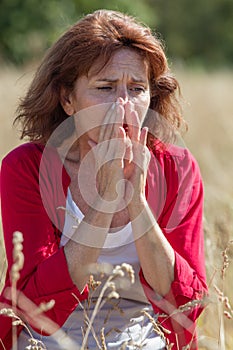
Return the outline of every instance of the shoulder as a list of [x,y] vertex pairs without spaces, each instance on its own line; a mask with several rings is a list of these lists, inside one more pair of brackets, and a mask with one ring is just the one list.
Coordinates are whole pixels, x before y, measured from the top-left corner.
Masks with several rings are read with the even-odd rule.
[[2,162],[2,166],[6,165],[11,166],[15,166],[20,165],[20,164],[29,162],[30,164],[39,162],[40,159],[42,155],[44,148],[44,146],[37,143],[28,142],[17,147],[12,150],[3,158]]
[[34,167],[38,168],[41,166],[41,162],[43,162],[43,165],[49,166],[50,168],[59,163],[59,165],[61,161],[57,151],[53,146],[47,145],[43,145],[36,142],[29,142],[21,145],[17,147],[11,151],[3,158],[2,163],[2,167],[6,166],[13,167],[18,167],[15,169],[19,169],[22,167],[33,169]]
[[183,167],[191,167],[194,169],[199,170],[199,167],[197,161],[191,152],[188,148],[175,145],[165,145],[167,146],[161,145],[163,146],[158,146],[154,147],[151,151],[153,157],[164,164],[164,166],[168,166],[170,164],[176,164],[176,166]]
[[41,158],[43,153],[43,146],[35,143],[25,143],[15,148],[11,151],[3,158],[1,166],[0,179],[1,193],[4,187],[11,188],[19,187],[23,185],[28,186],[33,182],[35,186],[37,186],[39,177],[40,167]]
[[151,147],[151,152],[153,153],[155,157],[164,158],[171,158],[176,159],[182,161],[182,160],[187,158],[191,160],[191,159],[195,159],[194,158],[190,151],[185,147],[172,144],[167,144],[167,145],[160,143],[156,144],[156,142],[152,148]]
[[172,188],[176,182],[178,187],[183,183],[189,184],[190,186],[196,183],[202,184],[202,179],[200,169],[196,159],[191,152],[187,148],[174,145],[169,145],[165,147],[161,146],[155,147],[151,150],[151,160],[149,168],[152,173],[159,171],[161,177],[162,175],[166,181],[167,185],[171,184]]
[[70,182],[70,178],[55,147],[48,145],[45,146],[35,142],[28,142],[17,147],[7,154],[2,161],[0,176],[0,187],[14,183],[16,184],[23,183],[28,186],[33,183],[34,186],[38,187],[38,184],[44,183],[47,191],[50,188],[57,188],[61,186],[59,191],[63,193],[62,189],[67,190]]

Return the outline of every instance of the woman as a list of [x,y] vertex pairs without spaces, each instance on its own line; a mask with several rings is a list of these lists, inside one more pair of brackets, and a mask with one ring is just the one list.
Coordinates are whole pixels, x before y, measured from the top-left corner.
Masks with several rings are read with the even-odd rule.
[[[76,345],[82,343],[83,310],[82,305],[88,297],[89,266],[98,262],[115,264],[130,263],[135,269],[135,284],[121,291],[117,313],[112,312],[112,303],[107,302],[97,316],[93,327],[97,334],[103,326],[107,349],[135,349],[142,345],[146,349],[164,349],[169,342],[174,344],[172,349],[179,349],[190,344],[190,348],[197,349],[195,330],[195,321],[202,309],[201,303],[207,291],[205,280],[202,221],[203,188],[198,166],[187,149],[172,145],[171,139],[182,122],[176,92],[179,87],[177,81],[170,74],[164,52],[160,42],[149,30],[130,17],[114,11],[99,10],[85,17],[68,30],[49,50],[37,72],[25,98],[21,102],[16,120],[22,122],[22,138],[28,137],[30,141],[10,152],[3,160],[1,173],[2,217],[8,265],[6,280],[1,299],[3,305],[9,303],[10,270],[12,265],[12,236],[14,231],[21,231],[24,237],[23,250],[25,261],[16,286],[20,292],[16,303],[20,311],[24,310],[25,321],[36,339],[41,339],[49,349],[62,349],[60,334],[62,330]],[[54,306],[44,314],[58,325],[59,330],[52,334],[43,322],[38,325],[25,306],[29,301],[36,305],[55,300]],[[1,316],[1,338],[6,349],[11,349],[11,319]],[[165,339],[153,330],[153,322],[142,315],[145,310],[155,321],[159,321],[169,332]],[[26,331],[19,327],[18,347],[22,350],[26,345]],[[89,348],[97,349],[96,341],[91,333],[88,340]],[[180,312],[176,309],[189,302],[193,304]],[[94,305],[90,302],[88,306],[92,312]],[[106,323],[106,314],[111,314]]]

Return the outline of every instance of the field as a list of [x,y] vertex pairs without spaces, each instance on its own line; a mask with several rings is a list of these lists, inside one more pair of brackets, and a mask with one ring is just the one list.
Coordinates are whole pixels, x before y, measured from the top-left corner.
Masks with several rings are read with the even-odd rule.
[[[233,318],[229,319],[224,315],[224,311],[229,311],[224,304],[224,298],[219,295],[214,286],[216,285],[229,299],[230,304],[233,305],[233,291],[232,287],[233,273],[233,245],[228,244],[233,238],[233,119],[233,71],[223,71],[209,73],[202,71],[193,72],[189,70],[177,69],[176,74],[181,84],[183,99],[184,114],[189,126],[189,131],[184,137],[185,143],[199,162],[205,185],[205,233],[206,255],[206,265],[210,294],[210,302],[200,319],[198,323],[198,329],[200,341],[200,349],[213,350],[233,350]],[[1,122],[0,135],[0,154],[1,158],[11,149],[21,142],[18,139],[18,132],[11,127],[15,108],[19,97],[23,95],[33,72],[33,67],[28,67],[24,70],[19,71],[12,67],[0,69],[0,118]],[[0,277],[6,263],[1,257],[0,270]],[[0,256],[3,257],[2,238],[0,244]],[[225,254],[221,253],[225,250]]]

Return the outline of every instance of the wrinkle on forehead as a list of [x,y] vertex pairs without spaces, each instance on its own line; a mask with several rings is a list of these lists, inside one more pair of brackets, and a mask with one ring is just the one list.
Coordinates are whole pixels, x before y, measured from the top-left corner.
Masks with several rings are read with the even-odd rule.
[[[133,66],[138,68],[137,70],[138,76],[134,80],[145,80],[148,78],[149,66],[148,61],[147,63],[146,56],[144,59],[136,50],[129,48],[122,48],[117,50],[106,63],[103,63],[101,57],[96,61],[93,64],[88,73],[88,78],[96,77],[101,76],[99,77],[104,78],[105,71],[110,70],[106,73],[110,74],[114,72],[118,72],[120,68],[123,70],[130,68],[131,71],[133,71]],[[124,61],[127,57],[130,61]]]

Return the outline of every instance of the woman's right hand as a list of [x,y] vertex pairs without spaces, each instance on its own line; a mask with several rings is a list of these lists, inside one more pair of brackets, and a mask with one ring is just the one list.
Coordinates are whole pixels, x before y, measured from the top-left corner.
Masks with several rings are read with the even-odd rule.
[[90,140],[88,144],[92,147],[95,163],[95,168],[96,184],[99,196],[105,201],[113,203],[117,206],[124,197],[125,188],[124,187],[124,158],[127,146],[127,142],[125,132],[123,128],[124,112],[124,108],[120,98],[117,102],[113,103],[107,112],[100,128],[98,142],[97,144]]
[[[87,158],[82,161],[86,165],[81,165],[88,168],[86,170],[92,169],[87,162],[94,162],[94,175],[90,174],[96,183],[97,190],[91,200],[88,210],[73,236],[66,244],[64,249],[71,277],[81,292],[88,280],[88,275],[87,266],[96,262],[103,246],[111,224],[114,213],[119,209],[121,202],[125,207],[124,198],[125,189],[124,186],[124,166],[123,161],[126,148],[126,136],[123,128],[124,110],[123,106],[119,100],[119,103],[115,103],[109,108],[99,129],[99,137],[97,143],[91,140],[88,141],[91,148]],[[83,185],[87,185],[84,192],[84,198],[87,191],[93,192],[89,181],[82,176]],[[84,168],[83,176],[86,174]]]

